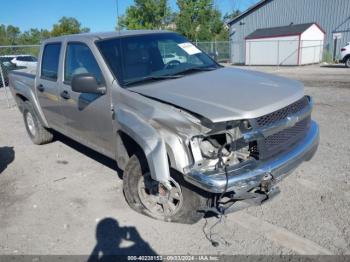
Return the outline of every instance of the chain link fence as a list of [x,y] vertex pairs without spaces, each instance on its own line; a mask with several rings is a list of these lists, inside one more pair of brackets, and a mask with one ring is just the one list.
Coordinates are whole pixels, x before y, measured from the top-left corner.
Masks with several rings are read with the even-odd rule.
[[216,42],[196,42],[196,45],[201,49],[208,54],[219,63],[226,63],[230,61],[231,57],[231,49],[230,42],[228,41],[220,41]]

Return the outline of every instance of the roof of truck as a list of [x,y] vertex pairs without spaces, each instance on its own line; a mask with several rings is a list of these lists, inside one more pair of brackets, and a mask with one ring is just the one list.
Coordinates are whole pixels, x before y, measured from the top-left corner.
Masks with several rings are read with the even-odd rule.
[[68,39],[69,40],[75,40],[83,37],[84,38],[93,39],[91,40],[100,39],[104,39],[118,37],[126,36],[139,35],[149,34],[162,33],[169,33],[172,31],[158,30],[122,30],[118,31],[106,32],[86,33],[79,34],[67,35],[61,36],[48,39],[47,41],[55,41],[60,40],[60,41]]

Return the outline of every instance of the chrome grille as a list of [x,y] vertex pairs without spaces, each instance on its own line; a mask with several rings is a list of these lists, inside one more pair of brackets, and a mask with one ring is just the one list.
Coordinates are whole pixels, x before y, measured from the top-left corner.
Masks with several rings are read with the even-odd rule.
[[[291,147],[298,143],[306,134],[309,129],[311,121],[311,115],[298,122],[292,127],[287,127],[281,131],[265,138],[262,137],[256,140],[256,147],[250,146],[251,155],[258,158],[262,160],[267,159],[274,156],[280,152],[284,151],[288,151]],[[271,113],[255,119],[251,121],[253,128],[258,129],[263,127],[267,127],[276,123],[286,118],[299,112],[309,105],[309,98],[306,96],[301,99],[290,105],[281,109]]]
[[279,145],[283,143],[288,143],[289,140],[294,137],[303,132],[307,129],[307,123],[310,121],[306,118],[298,123],[294,126],[293,127],[287,128],[277,133],[270,136],[265,139],[265,143],[270,146],[275,146]]
[[264,127],[270,125],[275,122],[278,121],[285,119],[288,116],[296,113],[300,111],[307,106],[309,102],[308,97],[304,96],[303,98],[299,100],[288,106],[269,114],[260,117],[256,119],[256,122],[259,127]]

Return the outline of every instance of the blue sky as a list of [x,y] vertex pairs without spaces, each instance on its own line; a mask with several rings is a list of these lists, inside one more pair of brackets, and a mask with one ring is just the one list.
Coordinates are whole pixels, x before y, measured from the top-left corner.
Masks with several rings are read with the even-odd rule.
[[[52,25],[58,21],[60,17],[65,16],[75,17],[81,22],[83,26],[88,27],[93,31],[113,31],[116,23],[116,16],[117,12],[116,5],[116,0],[6,0],[1,3],[0,25],[1,24],[18,26],[22,31],[32,28],[38,28],[51,29]],[[258,0],[216,0],[215,3],[223,13],[229,12],[235,7],[244,10]],[[119,0],[119,6],[120,14],[123,14],[128,6],[132,4],[134,0]],[[172,9],[176,11],[176,0],[169,0]]]

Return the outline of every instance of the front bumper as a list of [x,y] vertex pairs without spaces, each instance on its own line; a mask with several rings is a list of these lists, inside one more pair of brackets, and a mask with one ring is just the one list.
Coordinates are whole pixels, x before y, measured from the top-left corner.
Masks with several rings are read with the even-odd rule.
[[[227,168],[228,177],[227,192],[233,192],[238,195],[242,193],[247,192],[254,188],[258,187],[265,176],[270,174],[273,178],[273,184],[277,183],[289,174],[299,165],[304,161],[310,160],[316,152],[319,142],[319,129],[316,122],[312,121],[310,128],[305,138],[296,146],[291,150],[265,162],[254,161],[256,162],[239,168],[235,167]],[[226,185],[226,176],[223,170],[215,170],[213,171],[204,172],[192,171],[184,176],[185,180],[194,185],[206,191],[214,193],[220,193],[224,192]]]

